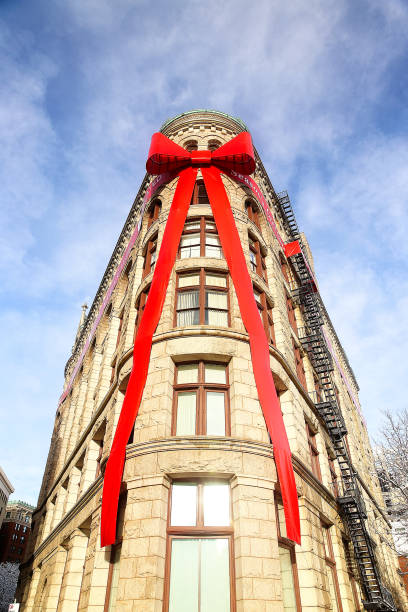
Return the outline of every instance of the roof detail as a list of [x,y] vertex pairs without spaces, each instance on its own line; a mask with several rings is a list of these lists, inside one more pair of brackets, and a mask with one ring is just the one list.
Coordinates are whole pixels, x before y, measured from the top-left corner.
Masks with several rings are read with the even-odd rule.
[[160,131],[162,131],[168,125],[175,120],[179,118],[187,115],[203,113],[213,113],[231,119],[241,126],[244,130],[249,131],[246,125],[240,118],[234,117],[226,113],[217,110],[211,109],[195,109],[179,114],[166,120],[161,126]]

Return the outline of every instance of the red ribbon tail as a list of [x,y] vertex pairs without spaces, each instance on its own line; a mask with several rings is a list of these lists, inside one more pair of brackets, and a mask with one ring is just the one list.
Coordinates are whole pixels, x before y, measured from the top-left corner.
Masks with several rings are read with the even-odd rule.
[[300,522],[297,492],[289,444],[270,366],[269,346],[254,298],[253,288],[239,236],[232,213],[231,206],[218,169],[213,167],[207,168],[202,167],[202,172],[221,243],[234,285],[243,322],[249,335],[251,353],[255,380],[259,399],[268,431],[272,441],[276,466],[282,494],[288,538],[300,544]]
[[135,339],[133,355],[133,366],[105,472],[102,500],[101,523],[101,547],[115,543],[116,537],[116,526],[119,497],[126,452],[126,446],[134,424],[142,398],[147,376],[152,344],[152,338],[160,319],[170,277],[174,264],[196,179],[197,170],[192,168],[181,170],[172,204],[169,213],[148,297]]

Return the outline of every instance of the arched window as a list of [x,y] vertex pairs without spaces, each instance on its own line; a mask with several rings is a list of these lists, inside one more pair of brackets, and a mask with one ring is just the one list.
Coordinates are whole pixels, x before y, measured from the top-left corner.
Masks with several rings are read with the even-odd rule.
[[245,203],[245,208],[248,216],[250,220],[254,222],[256,226],[260,229],[259,213],[257,204],[252,200],[247,199]]
[[189,140],[184,144],[184,148],[189,152],[194,151],[198,149],[198,144],[197,140]]
[[210,139],[208,143],[208,150],[213,151],[214,151],[220,147],[221,146],[221,142],[217,140],[213,139]]
[[209,204],[208,195],[205,186],[204,181],[200,179],[196,181],[194,188],[193,193],[191,200],[190,205],[199,204]]
[[152,203],[149,208],[148,215],[148,219],[147,228],[148,228],[152,225],[154,221],[156,221],[160,213],[162,205],[161,201],[159,199],[155,199]]

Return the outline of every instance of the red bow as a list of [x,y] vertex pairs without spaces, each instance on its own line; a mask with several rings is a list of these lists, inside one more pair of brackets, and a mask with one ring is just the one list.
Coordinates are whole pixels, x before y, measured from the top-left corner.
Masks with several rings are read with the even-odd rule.
[[116,538],[116,522],[121,480],[125,461],[126,446],[138,412],[147,376],[153,336],[161,315],[170,276],[172,272],[196,179],[198,168],[201,170],[224,254],[235,289],[243,322],[248,333],[252,358],[253,370],[260,403],[271,440],[281,489],[286,521],[287,537],[300,544],[300,522],[296,486],[289,445],[270,366],[269,346],[254,297],[252,283],[232,213],[230,203],[221,178],[221,170],[228,174],[232,170],[244,174],[251,174],[255,168],[254,155],[250,133],[244,131],[215,151],[187,151],[160,133],[153,134],[146,169],[151,174],[169,173],[169,179],[179,177],[174,197],[170,209],[148,297],[135,339],[132,370],[105,472],[102,505],[101,528],[101,546],[113,544]]

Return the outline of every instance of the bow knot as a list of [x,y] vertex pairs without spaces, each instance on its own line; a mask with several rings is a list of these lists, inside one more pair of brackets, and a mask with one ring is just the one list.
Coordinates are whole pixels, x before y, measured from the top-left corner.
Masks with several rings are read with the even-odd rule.
[[159,132],[153,135],[146,165],[147,173],[152,174],[162,174],[166,172],[178,171],[189,166],[198,167],[214,165],[222,170],[233,170],[246,175],[252,174],[255,169],[255,157],[251,137],[248,132],[242,132],[234,138],[214,151],[200,150],[189,152]]

